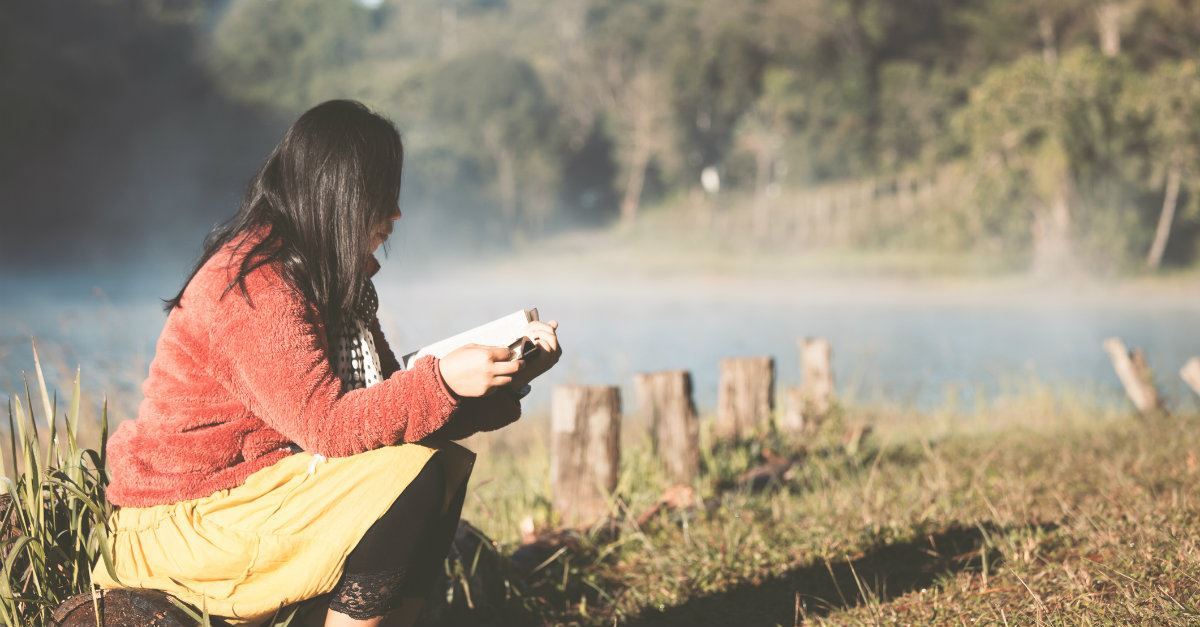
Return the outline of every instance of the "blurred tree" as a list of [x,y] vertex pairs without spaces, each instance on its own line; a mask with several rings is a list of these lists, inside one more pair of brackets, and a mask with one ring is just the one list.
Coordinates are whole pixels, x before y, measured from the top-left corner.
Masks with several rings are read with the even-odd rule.
[[881,170],[890,171],[932,166],[945,149],[944,129],[948,119],[955,107],[958,94],[952,78],[939,69],[928,69],[915,62],[899,61],[885,64],[880,71],[880,118],[877,134],[877,160]]
[[286,2],[263,2],[259,0],[234,0],[219,17],[211,38],[210,63],[215,77],[237,98],[281,107],[290,112],[299,112],[321,101],[345,95],[347,72],[363,54],[363,42],[373,27],[370,10],[354,0],[293,0]]
[[668,108],[667,79],[657,60],[672,43],[667,36],[668,25],[673,23],[670,17],[671,5],[663,0],[644,2],[633,0],[601,0],[591,7],[585,19],[585,37],[591,54],[583,69],[593,80],[590,90],[603,102],[610,132],[614,136],[623,179],[619,214],[621,224],[627,226],[637,218],[648,169],[653,158],[668,159],[672,145],[671,114]]
[[[998,199],[1001,211],[1007,213],[1010,208],[1028,207],[1032,249],[1031,268],[1035,274],[1054,274],[1072,267],[1076,261],[1072,245],[1075,216],[1071,206],[1078,201],[1077,177],[1107,173],[1107,165],[1116,157],[1114,113],[1124,72],[1086,48],[1080,46],[1059,62],[1028,55],[1010,65],[993,70],[971,93],[969,104],[955,121],[974,152],[984,176],[999,176],[1008,182],[999,187],[1008,193]],[[990,203],[981,197],[981,208]]]
[[1175,217],[1181,187],[1200,171],[1200,68],[1195,61],[1161,64],[1153,74],[1140,80],[1127,93],[1123,103],[1128,110],[1146,120],[1150,150],[1146,156],[1156,165],[1155,169],[1163,185],[1163,199],[1152,243],[1145,259],[1146,266],[1153,270],[1161,265]]
[[554,104],[549,100],[534,69],[525,61],[497,52],[459,57],[433,68],[424,79],[427,111],[425,118],[437,131],[423,134],[426,144],[418,148],[429,149],[436,147],[456,155],[463,161],[475,161],[488,171],[500,202],[502,224],[515,234],[532,227],[536,233],[542,230],[557,197],[560,172],[556,169],[559,135]]
[[1130,57],[1135,65],[1141,68],[1149,68],[1165,60],[1182,60],[1196,57],[1200,46],[1200,3],[1189,0],[1140,0],[1130,15],[1124,16],[1132,22],[1127,31],[1127,36],[1122,36],[1121,53]]
[[1116,57],[1121,51],[1122,34],[1128,27],[1133,17],[1140,8],[1141,0],[1099,0],[1093,8],[1095,16],[1099,48],[1106,57]]
[[694,18],[686,33],[693,45],[672,47],[668,68],[671,84],[670,97],[675,118],[680,130],[679,138],[685,165],[683,181],[698,181],[699,172],[709,165],[720,168],[731,147],[734,130],[741,116],[749,110],[761,92],[761,79],[767,60],[765,52],[755,39],[752,21],[732,20],[720,24],[700,23]]
[[[144,111],[194,111],[204,100],[179,105],[175,94],[203,94],[216,81],[222,94],[287,118],[321,99],[359,97],[399,122],[412,156],[405,198],[438,206],[448,225],[537,232],[546,224],[600,223],[612,215],[632,222],[648,199],[694,186],[702,167],[720,168],[722,189],[751,189],[758,214],[770,189],[912,171],[944,171],[968,154],[983,169],[977,206],[961,207],[943,197],[930,203],[933,245],[1031,255],[1037,267],[1054,266],[1053,258],[1100,248],[1123,260],[1172,258],[1191,232],[1190,156],[1181,101],[1189,81],[1128,84],[1134,73],[1155,77],[1196,60],[1200,44],[1200,3],[1181,0],[729,0],[448,0],[320,1],[84,0],[66,11],[61,0],[0,3],[0,55],[13,88],[0,101],[0,155],[7,182],[47,163],[76,163],[96,151],[59,148],[87,136],[95,145],[155,145],[170,136],[144,124],[132,135],[106,119],[147,117]],[[75,206],[80,199],[64,186],[17,187],[8,197],[18,206]],[[97,207],[132,205],[133,187],[113,185],[90,194]],[[122,159],[96,165],[91,178],[120,180]],[[185,172],[220,168],[187,166],[185,150],[174,160],[145,157],[159,169],[176,162]],[[8,224],[32,223],[35,212],[9,218]],[[872,242],[917,239],[867,237]],[[951,119],[961,132],[943,132]],[[116,220],[95,228],[123,228]]]
[[763,94],[743,117],[735,131],[738,147],[747,150],[754,158],[754,231],[757,238],[765,237],[769,225],[766,212],[768,193],[777,186],[776,177],[780,167],[783,148],[791,133],[789,116],[797,106],[796,97],[800,90],[794,73],[783,67],[771,67],[764,72]]

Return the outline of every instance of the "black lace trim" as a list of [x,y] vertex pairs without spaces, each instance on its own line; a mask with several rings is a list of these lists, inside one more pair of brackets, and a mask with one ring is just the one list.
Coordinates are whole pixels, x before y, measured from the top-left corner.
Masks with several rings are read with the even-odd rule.
[[345,573],[337,588],[333,591],[330,601],[329,608],[358,620],[383,616],[397,607],[407,578],[406,569],[395,570],[359,573]]

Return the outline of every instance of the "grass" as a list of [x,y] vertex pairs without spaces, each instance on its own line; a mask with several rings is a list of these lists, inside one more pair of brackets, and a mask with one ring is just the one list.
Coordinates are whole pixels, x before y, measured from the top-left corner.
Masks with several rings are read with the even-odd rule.
[[[1193,436],[1200,418],[1192,415],[1143,419],[1043,389],[968,413],[900,416],[850,409],[802,446],[774,435],[730,449],[710,460],[698,488],[709,500],[709,508],[660,516],[642,528],[624,516],[622,538],[590,571],[603,596],[577,585],[578,597],[556,597],[543,615],[547,622],[590,625],[789,625],[803,621],[836,624],[1054,624],[1123,623],[1194,624],[1200,617],[1200,547],[1195,539],[1200,500],[1194,488],[1200,476],[1200,444]],[[516,541],[515,523],[495,502],[520,493],[535,513],[545,491],[540,455],[515,455],[536,462],[525,472],[509,458],[513,451],[491,451],[483,443],[473,500],[465,515],[504,542]],[[800,470],[762,493],[716,488],[754,461],[762,444],[807,454]],[[634,447],[626,458],[616,497],[619,512],[638,512],[663,489],[646,448]],[[847,454],[835,440],[841,424],[862,421],[877,424],[876,436],[857,454]]]
[[[667,487],[636,418],[626,423],[621,476],[612,504],[619,534],[585,533],[576,548],[555,553],[514,590],[504,615],[547,624],[613,625],[972,624],[1194,624],[1200,620],[1200,496],[1194,488],[1200,476],[1200,415],[1138,418],[1074,394],[1032,385],[1024,392],[986,406],[921,413],[891,407],[854,405],[838,409],[819,431],[798,441],[775,433],[732,445],[714,446],[705,430],[703,472],[695,487],[707,505],[693,510],[661,513],[642,526],[635,519]],[[106,416],[102,410],[97,449],[80,444],[78,376],[60,428],[34,416],[59,416],[57,395],[50,395],[37,361],[36,386],[10,398],[10,428],[4,488],[15,501],[16,533],[1,540],[0,617],[6,624],[43,625],[61,599],[88,586],[87,571],[104,553],[102,529]],[[463,517],[497,540],[502,553],[517,547],[523,518],[550,525],[546,416],[530,415],[503,432],[483,434],[465,443],[480,455]],[[740,473],[760,459],[764,448],[804,456],[793,472],[759,492],[728,487]],[[846,426],[864,422],[875,428],[866,445],[850,453],[839,441]]]
[[[0,506],[0,545],[3,549],[3,575],[0,579],[0,618],[6,625],[47,624],[54,608],[72,594],[90,585],[90,568],[104,544],[103,526],[97,522],[105,519],[109,509],[103,498],[107,412],[104,408],[99,451],[81,447],[79,442],[80,382],[77,375],[61,433],[58,429],[57,395],[50,397],[36,349],[34,353],[38,395],[36,400],[26,380],[24,401],[18,394],[10,397],[8,405],[9,460],[5,460],[0,446],[0,469],[9,461],[14,472],[3,477],[5,500]],[[36,416],[38,404],[48,420],[44,446]]]

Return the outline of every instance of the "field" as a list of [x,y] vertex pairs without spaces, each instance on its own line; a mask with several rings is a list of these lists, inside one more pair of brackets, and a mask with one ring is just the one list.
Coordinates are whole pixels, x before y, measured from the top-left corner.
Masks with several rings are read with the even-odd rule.
[[[708,472],[699,488],[709,504],[699,510],[660,515],[639,528],[632,515],[648,507],[662,489],[647,445],[631,442],[614,507],[624,515],[620,540],[600,551],[607,554],[567,573],[587,581],[565,584],[546,596],[544,619],[554,623],[655,625],[927,624],[1193,624],[1200,619],[1200,557],[1195,530],[1200,501],[1194,488],[1200,469],[1194,432],[1196,415],[1143,417],[1089,405],[1074,395],[1033,390],[972,414],[907,415],[876,408],[848,409],[804,447],[767,436],[776,451],[803,453],[803,460],[781,481],[757,493],[735,487],[718,489],[753,461],[762,443],[747,443],[705,460]],[[515,448],[510,440],[480,443],[474,491],[464,516],[504,543],[516,540],[516,516],[545,507],[545,449],[535,436]],[[875,431],[858,451],[849,454],[837,439],[845,424],[874,423]]]
[[[635,418],[624,425],[621,480],[612,500],[615,525],[586,534],[574,548],[549,554],[490,624],[669,625],[915,624],[1193,624],[1200,619],[1200,553],[1195,532],[1200,506],[1194,486],[1200,472],[1194,433],[1200,418],[1195,414],[1144,416],[1090,402],[1087,396],[1031,384],[1024,391],[970,411],[950,408],[925,414],[851,403],[836,409],[816,432],[797,440],[771,432],[734,444],[715,444],[706,430],[712,416],[702,416],[703,474],[695,486],[703,505],[638,518],[666,488],[642,426]],[[98,479],[87,468],[103,458],[76,450],[68,434],[93,432],[80,426],[78,404],[71,402],[59,434],[67,453],[51,463],[40,453],[27,468],[6,453],[5,470],[20,465],[21,478],[6,489],[17,497],[20,537],[4,539],[5,593],[0,608],[15,624],[42,624],[50,608],[82,586],[84,567],[97,557],[98,543],[84,540],[97,512]],[[501,554],[518,548],[523,518],[550,528],[546,415],[530,414],[505,431],[473,437],[465,443],[480,455],[463,517],[495,540]],[[27,456],[50,437],[45,428],[36,437],[25,422],[30,409],[53,405],[39,381],[35,394],[13,397],[18,436]],[[742,484],[737,478],[765,457],[795,457],[791,471],[755,487]],[[847,446],[843,434],[865,424],[873,429],[859,446]],[[36,513],[39,500],[51,511],[71,513],[69,519]],[[71,470],[71,459],[88,461],[82,470]],[[68,470],[29,471],[47,465]]]

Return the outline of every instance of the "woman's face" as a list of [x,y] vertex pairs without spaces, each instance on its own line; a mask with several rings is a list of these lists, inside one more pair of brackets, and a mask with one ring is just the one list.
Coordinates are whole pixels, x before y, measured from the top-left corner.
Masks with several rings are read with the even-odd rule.
[[399,219],[402,215],[398,205],[397,205],[391,214],[376,227],[371,236],[369,252],[373,252],[381,246],[385,240],[389,237],[394,228],[394,221]]

